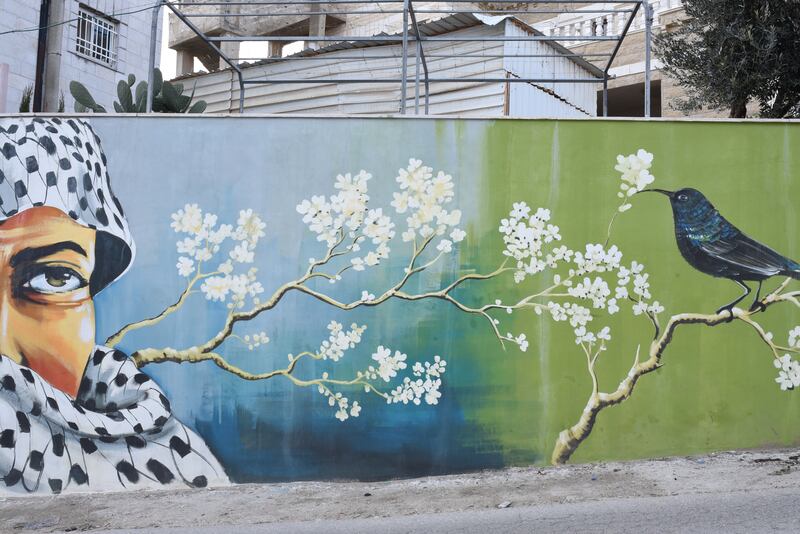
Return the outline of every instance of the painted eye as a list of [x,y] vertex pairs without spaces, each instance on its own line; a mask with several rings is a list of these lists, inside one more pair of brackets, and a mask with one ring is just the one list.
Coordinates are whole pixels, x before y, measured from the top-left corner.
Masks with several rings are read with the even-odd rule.
[[678,196],[678,200],[684,202],[688,200],[688,196],[685,194],[679,194]]
[[86,286],[87,282],[73,270],[69,268],[60,266],[43,266],[29,278],[29,280],[22,285],[25,289],[43,294],[55,294],[66,293]]

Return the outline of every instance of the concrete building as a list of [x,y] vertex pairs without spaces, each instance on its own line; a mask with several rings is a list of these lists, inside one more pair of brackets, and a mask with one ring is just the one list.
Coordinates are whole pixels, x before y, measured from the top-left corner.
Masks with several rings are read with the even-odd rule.
[[[31,111],[58,111],[62,95],[66,111],[72,111],[74,104],[68,88],[70,80],[78,80],[87,87],[98,103],[110,108],[116,97],[117,82],[133,72],[139,80],[147,78],[152,10],[143,4],[120,0],[0,0],[0,111],[17,112],[26,87],[32,88],[34,95]],[[47,25],[46,31],[38,29]]]
[[[609,74],[614,77],[609,83],[609,116],[644,116],[645,27],[644,12],[640,10],[619,50]],[[621,32],[626,18],[624,14],[600,14],[592,13],[582,14],[578,12],[560,15],[534,23],[535,27],[547,35],[568,36],[603,35],[616,35]],[[673,109],[670,104],[683,95],[684,91],[660,70],[662,65],[653,53],[651,57],[651,117],[683,116],[682,112]],[[654,12],[653,33],[668,31],[684,16],[682,0],[650,0]],[[599,42],[585,43],[567,40],[562,43],[575,53],[608,53],[613,50],[615,42]],[[618,3],[596,3],[583,5],[580,9],[589,11],[612,6],[616,9],[627,9],[629,5]],[[601,115],[602,93],[598,92],[597,110]],[[702,112],[700,116],[718,116],[713,112]]]

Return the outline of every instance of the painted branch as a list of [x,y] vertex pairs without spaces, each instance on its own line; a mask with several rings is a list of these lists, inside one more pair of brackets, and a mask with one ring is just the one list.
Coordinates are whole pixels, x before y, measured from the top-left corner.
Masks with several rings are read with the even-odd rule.
[[[734,307],[730,315],[726,312],[708,315],[687,313],[671,316],[661,336],[654,339],[650,346],[648,360],[639,363],[638,354],[633,366],[614,392],[610,393],[592,393],[577,423],[570,427],[561,431],[556,441],[550,461],[555,465],[561,465],[567,462],[578,447],[590,434],[599,414],[603,409],[621,403],[631,396],[639,378],[661,367],[663,354],[671,341],[678,326],[686,324],[701,324],[712,327],[738,318],[752,326],[757,324],[749,317],[758,311],[751,312]],[[791,301],[793,294],[775,294],[784,288],[785,284],[763,300],[764,308],[781,301]]]
[[195,281],[192,281],[189,285],[180,295],[176,301],[154,316],[132,323],[126,325],[108,338],[105,343],[108,347],[114,347],[121,342],[126,334],[134,330],[157,324],[169,315],[180,309],[191,292],[191,288]]

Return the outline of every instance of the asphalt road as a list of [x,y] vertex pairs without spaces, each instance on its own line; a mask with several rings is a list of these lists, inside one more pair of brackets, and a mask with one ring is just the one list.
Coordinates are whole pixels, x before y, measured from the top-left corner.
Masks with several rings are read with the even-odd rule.
[[453,534],[580,532],[644,533],[649,532],[690,534],[721,532],[728,533],[795,532],[799,530],[800,491],[800,487],[749,491],[745,490],[725,494],[701,494],[613,499],[581,503],[554,504],[498,509],[364,519],[288,522],[243,526],[228,526],[101,531],[108,533],[211,534],[235,532],[239,534],[329,534],[398,534],[402,533]]

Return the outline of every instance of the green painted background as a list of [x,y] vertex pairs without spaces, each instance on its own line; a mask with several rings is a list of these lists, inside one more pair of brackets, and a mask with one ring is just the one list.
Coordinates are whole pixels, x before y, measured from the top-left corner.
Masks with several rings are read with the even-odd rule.
[[[652,170],[659,188],[695,187],[703,191],[722,213],[749,235],[796,259],[800,256],[797,203],[800,198],[800,125],[677,122],[558,122],[498,121],[487,128],[484,161],[484,210],[477,228],[494,228],[499,217],[515,199],[551,208],[565,243],[603,242],[607,222],[617,205],[618,174],[613,170],[614,154],[630,154],[643,147],[656,155]],[[640,381],[631,399],[602,413],[591,436],[578,450],[572,461],[623,459],[779,444],[796,444],[800,439],[800,397],[777,388],[770,352],[743,322],[715,327],[689,326],[680,328],[664,356],[664,367]],[[477,400],[467,411],[483,426],[499,437],[509,463],[528,462],[531,446],[548,457],[559,430],[576,422],[592,388],[582,353],[573,343],[569,325],[517,314],[513,331],[526,331],[533,341],[526,357],[509,357],[498,353],[494,340],[477,332],[472,341],[492,357],[480,360],[487,381],[498,387],[498,398]],[[740,293],[731,281],[710,278],[689,268],[679,254],[673,237],[671,211],[665,198],[651,194],[634,200],[634,208],[617,219],[612,238],[628,258],[643,262],[651,274],[651,292],[666,308],[665,315],[686,312],[710,313]],[[647,347],[650,331],[645,321],[622,312],[615,317],[611,347],[598,366],[601,390],[613,391],[630,367],[637,342]],[[762,321],[782,344],[791,325],[800,324],[800,309],[770,309]],[[468,253],[469,261],[489,267],[487,250],[500,247],[496,232],[488,232]],[[506,410],[503,405],[521,400],[530,410]]]

